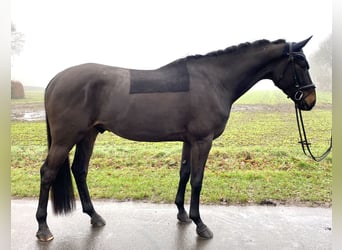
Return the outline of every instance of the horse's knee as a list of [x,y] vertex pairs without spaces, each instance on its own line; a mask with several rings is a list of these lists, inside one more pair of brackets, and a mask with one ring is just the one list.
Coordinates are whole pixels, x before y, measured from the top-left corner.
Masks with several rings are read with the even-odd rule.
[[186,169],[181,169],[180,174],[180,180],[183,182],[187,182],[189,180],[190,174],[190,168],[184,168]]
[[194,180],[194,178],[192,178],[190,182],[191,187],[192,191],[193,194],[198,195],[199,195],[200,191],[201,193],[202,185],[202,180]]

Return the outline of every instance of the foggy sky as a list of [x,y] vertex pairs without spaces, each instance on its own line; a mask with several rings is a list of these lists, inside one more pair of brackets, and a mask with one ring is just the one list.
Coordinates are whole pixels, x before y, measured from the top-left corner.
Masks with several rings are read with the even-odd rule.
[[61,0],[57,1],[37,0],[11,0],[11,18],[18,31],[24,33],[25,37],[24,49],[20,55],[13,58],[12,67],[12,78],[22,81],[24,85],[39,86],[46,86],[50,79],[61,70],[74,65],[88,62],[92,62],[137,69],[153,69],[185,56],[195,54],[202,54],[221,49],[247,41],[251,42],[261,39],[275,40],[280,38],[295,42],[305,39],[311,35],[314,37],[304,49],[305,54],[309,54],[316,50],[320,42],[326,38],[332,31],[332,1],[323,0],[314,1],[308,0],[269,1],[265,0],[213,1],[178,0],[168,1],[140,1],[136,0],[114,1]]

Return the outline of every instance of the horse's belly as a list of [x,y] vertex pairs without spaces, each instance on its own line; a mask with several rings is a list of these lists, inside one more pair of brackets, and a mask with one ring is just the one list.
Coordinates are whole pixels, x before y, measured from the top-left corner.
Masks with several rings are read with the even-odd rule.
[[105,126],[107,129],[120,136],[128,139],[140,141],[168,141],[183,140],[187,125],[188,116],[176,110],[162,111],[156,107],[155,110],[151,109],[147,110],[136,110],[133,112],[129,112],[123,115],[118,113],[118,119],[113,120]]
[[148,141],[152,142],[161,141],[182,141],[186,133],[186,128],[180,128],[160,126],[158,123],[154,124],[145,124],[135,123],[137,124],[129,123],[125,123],[118,126],[114,126],[110,131],[119,136],[128,139],[138,141]]

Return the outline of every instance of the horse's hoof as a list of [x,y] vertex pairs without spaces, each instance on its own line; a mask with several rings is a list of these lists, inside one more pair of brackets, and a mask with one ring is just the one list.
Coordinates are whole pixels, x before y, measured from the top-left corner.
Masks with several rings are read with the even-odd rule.
[[182,223],[191,223],[192,221],[189,217],[187,213],[186,212],[180,213],[180,211],[177,215],[177,219]]
[[38,230],[37,234],[36,232],[36,237],[37,237],[39,241],[43,242],[47,242],[53,240],[54,238],[54,237],[50,231],[49,229],[44,229],[46,230]]
[[196,231],[199,237],[203,238],[204,239],[209,239],[213,238],[213,234],[211,230],[204,224],[199,224],[201,225],[197,226]]
[[100,215],[96,214],[92,216],[91,220],[91,224],[95,227],[101,227],[105,225],[106,223],[105,221]]

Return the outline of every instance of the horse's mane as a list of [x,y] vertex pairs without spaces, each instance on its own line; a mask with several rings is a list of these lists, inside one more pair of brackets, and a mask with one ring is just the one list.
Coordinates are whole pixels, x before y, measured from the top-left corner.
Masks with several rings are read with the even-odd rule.
[[241,44],[228,47],[226,49],[222,50],[213,51],[203,55],[192,55],[182,58],[179,59],[169,64],[169,65],[172,64],[180,62],[189,61],[189,60],[205,58],[212,57],[216,57],[221,55],[225,55],[234,53],[238,53],[248,49],[255,48],[256,48],[270,44],[282,44],[286,42],[284,39],[274,40],[276,41],[271,41],[264,39],[260,40],[258,40],[251,43],[249,42],[241,43]]

